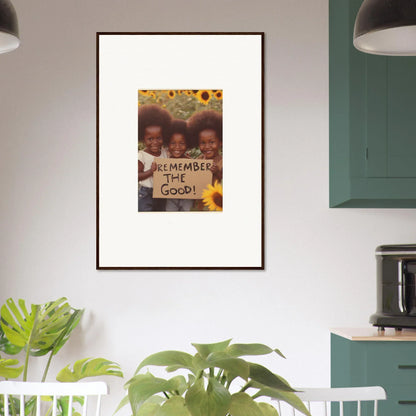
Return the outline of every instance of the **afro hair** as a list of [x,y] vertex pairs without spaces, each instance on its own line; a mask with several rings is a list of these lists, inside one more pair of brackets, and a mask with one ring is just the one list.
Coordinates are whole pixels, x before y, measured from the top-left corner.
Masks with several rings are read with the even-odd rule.
[[194,114],[189,118],[188,122],[188,126],[190,134],[191,139],[194,146],[198,146],[199,140],[199,135],[201,131],[210,129],[215,131],[218,138],[222,143],[222,114],[216,111],[212,110],[204,110]]
[[178,133],[183,135],[188,146],[190,142],[190,141],[188,128],[187,123],[185,120],[179,119],[174,119],[171,123],[167,137],[167,142],[168,144],[170,140],[173,135]]
[[162,130],[163,141],[166,142],[167,136],[169,131],[172,118],[169,112],[163,109],[157,105],[144,105],[139,107],[138,116],[138,135],[139,141],[143,141],[145,129],[150,126],[160,126]]

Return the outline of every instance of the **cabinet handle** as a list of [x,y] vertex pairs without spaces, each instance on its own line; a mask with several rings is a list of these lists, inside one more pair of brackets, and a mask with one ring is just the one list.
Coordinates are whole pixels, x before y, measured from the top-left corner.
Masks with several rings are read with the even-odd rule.
[[401,369],[416,369],[416,365],[398,365],[398,368]]
[[409,401],[404,400],[402,401],[398,401],[398,404],[405,405],[416,405],[416,401],[409,400]]

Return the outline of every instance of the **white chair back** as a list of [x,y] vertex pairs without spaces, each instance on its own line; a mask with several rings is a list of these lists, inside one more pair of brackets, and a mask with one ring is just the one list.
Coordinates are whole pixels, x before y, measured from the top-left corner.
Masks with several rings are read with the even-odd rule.
[[[0,383],[0,395],[4,395],[4,416],[13,416],[14,411],[10,412],[10,406],[14,406],[14,400],[18,399],[20,409],[24,409],[28,400],[35,400],[35,412],[31,415],[42,416],[42,410],[41,401],[50,403],[46,413],[52,416],[58,416],[58,401],[64,399],[68,401],[68,411],[67,416],[72,416],[75,401],[79,403],[78,397],[80,397],[82,403],[80,403],[82,416],[92,415],[99,416],[101,408],[101,396],[108,394],[108,385],[104,382],[87,382],[69,383],[47,382],[43,383],[37,382],[24,382],[4,381]],[[91,403],[89,403],[88,397],[92,397]],[[24,416],[24,412],[19,415]]]
[[[348,409],[348,415],[365,416],[370,414],[362,412],[363,402],[372,402],[371,411],[371,415],[377,416],[378,412],[378,400],[386,400],[386,392],[381,386],[372,386],[370,387],[329,388],[297,388],[297,395],[305,404],[312,416],[325,416],[334,415],[334,412],[330,413],[329,408],[331,403],[339,403],[339,408],[335,410],[335,415],[343,416],[347,414],[344,405],[347,402],[354,402],[357,404],[352,408]],[[302,413],[292,408],[289,409],[283,402],[278,401],[278,409],[279,415],[286,415],[300,416]],[[284,413],[285,409],[287,413]]]

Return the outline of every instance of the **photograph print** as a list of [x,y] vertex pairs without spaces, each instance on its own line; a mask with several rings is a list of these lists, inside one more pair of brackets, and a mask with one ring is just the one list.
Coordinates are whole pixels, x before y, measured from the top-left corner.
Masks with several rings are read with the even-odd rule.
[[223,124],[222,115],[223,91],[219,89],[181,90],[138,90],[138,212],[156,212],[223,211],[223,192],[222,188],[223,174]]

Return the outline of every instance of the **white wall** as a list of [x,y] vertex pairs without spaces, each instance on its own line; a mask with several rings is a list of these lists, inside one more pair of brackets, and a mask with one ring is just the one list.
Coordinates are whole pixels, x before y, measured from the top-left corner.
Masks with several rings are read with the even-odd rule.
[[[328,65],[327,0],[218,0],[202,1],[180,0],[70,0],[13,0],[19,15],[22,44],[15,52],[0,56],[0,223],[0,253],[1,304],[9,297],[23,298],[35,303],[66,296],[75,307],[86,307],[88,312],[75,338],[66,346],[57,362],[56,370],[79,357],[103,356],[120,362],[129,378],[140,360],[152,352],[167,349],[188,349],[190,342],[209,342],[232,337],[239,342],[263,342],[281,349],[288,356],[286,361],[273,357],[263,361],[296,385],[329,385],[329,328],[339,326],[366,326],[369,315],[375,311],[375,270],[374,249],[378,244],[414,242],[415,210],[328,209]],[[95,271],[95,35],[96,31],[264,31],[266,44],[266,271]],[[116,379],[111,381],[114,403],[118,401],[122,382]],[[115,409],[109,404],[107,415]]]

